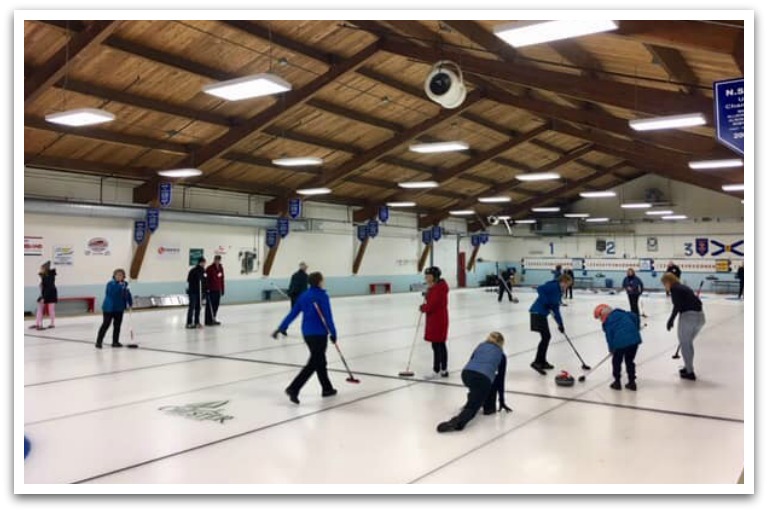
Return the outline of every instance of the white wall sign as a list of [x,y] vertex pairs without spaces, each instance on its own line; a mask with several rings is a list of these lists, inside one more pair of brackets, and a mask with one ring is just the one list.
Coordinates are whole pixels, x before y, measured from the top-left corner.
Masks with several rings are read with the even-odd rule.
[[24,256],[43,256],[43,237],[37,236],[24,236]]
[[101,237],[95,237],[88,240],[85,251],[85,255],[103,255],[105,256],[110,255],[109,241],[105,238]]
[[159,259],[171,260],[176,259],[180,259],[181,253],[181,248],[176,244],[166,244],[164,245],[159,245],[156,250],[157,255]]
[[53,265],[73,265],[74,253],[74,247],[71,245],[58,245],[53,247]]

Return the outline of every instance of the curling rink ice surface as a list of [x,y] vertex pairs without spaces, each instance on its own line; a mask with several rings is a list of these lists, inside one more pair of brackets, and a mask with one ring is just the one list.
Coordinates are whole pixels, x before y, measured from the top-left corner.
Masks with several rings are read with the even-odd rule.
[[[563,368],[578,377],[582,372],[578,359],[550,320],[553,336],[548,358],[557,368],[544,378],[529,368],[539,336],[529,331],[528,308],[535,296],[533,289],[519,290],[520,304],[496,303],[496,295],[474,288],[450,293],[449,379],[423,380],[431,371],[432,350],[421,338],[417,343],[412,367],[417,376],[410,380],[396,377],[406,364],[418,316],[419,293],[331,299],[341,348],[361,384],[347,384],[341,361],[331,344],[328,350],[329,368],[338,396],[323,399],[315,376],[302,390],[299,407],[289,402],[283,391],[309,356],[300,335],[300,318],[289,328],[289,337],[274,341],[269,335],[288,311],[287,301],[222,307],[218,314],[223,325],[199,330],[184,330],[185,309],[134,312],[132,322],[139,350],[111,349],[111,330],[100,352],[93,347],[101,315],[58,318],[56,330],[32,331],[24,325],[25,433],[33,445],[25,464],[24,483],[692,483],[735,483],[743,467],[744,405],[743,382],[744,338],[742,303],[725,297],[703,297],[707,323],[695,343],[696,383],[678,378],[681,360],[670,359],[676,347],[676,334],[665,329],[672,304],[660,292],[642,300],[648,323],[637,358],[638,392],[612,390],[610,361],[572,388],[556,387],[553,376]],[[515,412],[476,417],[462,432],[437,434],[436,425],[454,415],[466,399],[459,373],[474,348],[491,329],[504,333],[509,364],[506,377],[507,403]],[[600,302],[628,309],[625,296],[578,292],[562,311],[567,332],[588,364],[594,365],[608,353],[605,339],[591,311]],[[120,341],[130,342],[127,314]]]

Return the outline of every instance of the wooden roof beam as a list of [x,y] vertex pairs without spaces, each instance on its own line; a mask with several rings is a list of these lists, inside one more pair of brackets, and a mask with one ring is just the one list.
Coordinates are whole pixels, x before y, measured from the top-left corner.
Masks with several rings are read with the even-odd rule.
[[299,42],[270,30],[270,28],[255,24],[248,20],[222,20],[220,23],[241,31],[265,41],[274,44],[292,52],[308,57],[325,64],[330,65],[338,61],[338,58],[333,54],[324,52],[316,47]]
[[66,75],[71,65],[93,48],[103,43],[118,26],[121,21],[111,20],[97,20],[91,22],[80,32],[72,36],[68,42],[63,46],[44,64],[33,73],[24,79],[24,105],[26,106],[39,97],[47,89]]
[[231,128],[228,132],[196,151],[193,160],[192,156],[183,159],[176,164],[182,167],[192,165],[201,166],[224,153],[255,132],[262,131],[276,122],[280,116],[293,109],[304,104],[320,91],[324,87],[340,77],[360,67],[369,59],[378,52],[378,45],[375,43],[365,48],[353,56],[338,64],[331,67],[329,71],[313,80],[303,87],[284,93],[281,99],[252,118],[235,127]]
[[[727,151],[711,137],[707,137],[683,131],[668,131],[664,133],[638,132],[629,128],[629,121],[603,112],[576,109],[565,107],[549,102],[526,97],[519,97],[496,88],[487,90],[488,99],[523,110],[552,121],[558,120],[570,122],[643,141],[649,144],[661,146],[678,151],[694,154],[718,154],[724,157]],[[703,98],[707,102],[712,103],[709,99]]]
[[449,48],[419,47],[389,40],[382,40],[381,49],[388,52],[428,63],[443,59],[448,59],[460,62],[464,72],[536,89],[541,89],[579,100],[605,104],[655,115],[669,115],[676,112],[701,112],[711,118],[711,100],[689,96],[681,96],[674,92],[612,81],[595,79],[540,69],[529,66],[508,63],[500,67],[498,61],[479,58]]
[[645,47],[651,55],[656,63],[662,67],[673,82],[677,82],[682,92],[689,94],[701,95],[700,91],[697,87],[693,87],[683,84],[689,84],[694,86],[699,84],[699,80],[682,55],[681,52],[673,48],[650,44],[644,44]]
[[642,42],[686,50],[705,51],[715,53],[733,55],[737,47],[737,41],[743,38],[744,32],[742,27],[729,27],[708,23],[704,21],[670,20],[620,20],[618,30],[607,34],[612,35],[618,35],[634,39]]
[[[477,194],[458,204],[450,206],[451,209],[462,209],[475,206],[479,197],[497,195],[510,192],[524,186],[525,182],[520,182],[514,178],[506,182],[501,183],[490,189]],[[562,156],[555,161],[548,164],[535,171],[537,172],[547,172],[558,168],[580,157],[593,150],[592,144],[586,144],[577,149]],[[444,211],[439,213],[419,219],[419,227],[426,227],[439,222],[448,216],[448,212]]]

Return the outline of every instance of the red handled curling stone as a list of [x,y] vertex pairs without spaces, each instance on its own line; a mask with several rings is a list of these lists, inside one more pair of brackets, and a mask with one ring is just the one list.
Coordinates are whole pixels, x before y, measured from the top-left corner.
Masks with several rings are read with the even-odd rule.
[[573,386],[575,382],[574,377],[567,372],[563,370],[561,373],[555,376],[555,382],[558,386],[569,387]]

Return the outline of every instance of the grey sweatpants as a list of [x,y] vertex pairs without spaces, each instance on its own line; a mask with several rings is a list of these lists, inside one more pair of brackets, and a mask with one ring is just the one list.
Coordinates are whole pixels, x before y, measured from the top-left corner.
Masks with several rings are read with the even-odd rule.
[[693,341],[705,324],[705,316],[703,312],[693,311],[688,311],[680,314],[678,325],[678,338],[686,371],[690,373],[694,372],[693,364],[694,350],[693,345]]

